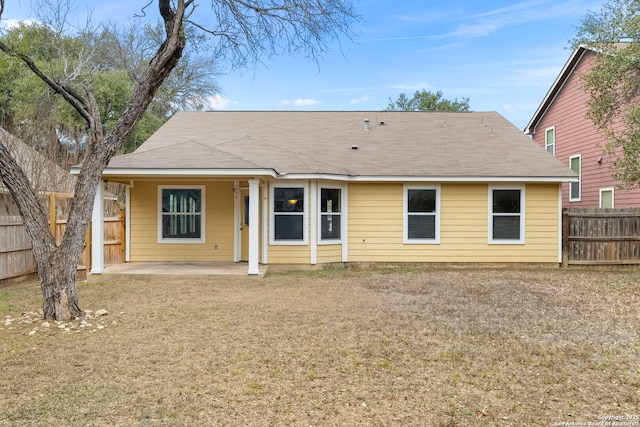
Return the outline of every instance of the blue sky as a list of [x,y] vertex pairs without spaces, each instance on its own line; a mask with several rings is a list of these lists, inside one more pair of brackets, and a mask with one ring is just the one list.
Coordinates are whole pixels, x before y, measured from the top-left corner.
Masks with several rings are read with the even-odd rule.
[[[212,105],[216,109],[249,110],[382,110],[402,92],[410,95],[417,90],[442,91],[446,98],[468,98],[473,111],[498,111],[520,129],[524,128],[571,53],[568,46],[577,26],[588,11],[599,11],[603,0],[528,0],[517,2],[503,0],[475,1],[452,0],[439,2],[420,0],[354,0],[357,12],[364,18],[353,27],[356,34],[352,41],[343,41],[341,50],[337,45],[316,64],[302,58],[280,57],[251,69],[222,76],[217,79],[222,91]],[[76,11],[84,14],[89,3],[93,9],[92,18],[94,22],[127,20],[149,0],[78,1]],[[7,0],[3,21],[33,18],[30,0]],[[210,0],[203,0],[199,10],[204,11]]]

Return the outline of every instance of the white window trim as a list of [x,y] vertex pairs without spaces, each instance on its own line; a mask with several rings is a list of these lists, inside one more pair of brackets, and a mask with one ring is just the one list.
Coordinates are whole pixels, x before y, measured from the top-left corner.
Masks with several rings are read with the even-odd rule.
[[[269,241],[270,245],[284,245],[305,246],[309,244],[309,211],[310,197],[309,186],[307,182],[289,181],[271,185],[270,189],[269,206],[269,216],[270,220],[269,229]],[[303,217],[303,240],[275,240],[275,225],[274,196],[275,190],[278,188],[294,188],[296,187],[303,188],[304,194],[304,203],[302,215]]]
[[[344,208],[347,204],[344,185],[336,184],[337,185],[325,184],[321,184],[318,186],[317,197],[317,239],[318,245],[335,245],[342,244],[345,238],[345,219],[346,217]],[[340,215],[340,239],[322,239],[322,220],[323,212],[321,212],[321,204],[322,190],[325,189],[340,189],[340,195],[341,211],[338,213],[334,213],[334,215]]]
[[[206,242],[206,208],[205,185],[158,185],[158,199],[157,203],[158,217],[158,236],[157,234],[158,243],[165,244],[202,244]],[[165,189],[199,189],[201,192],[201,210],[200,214],[201,228],[201,238],[162,238],[162,218],[163,214],[162,209],[162,191]]]
[[544,138],[544,145],[545,151],[547,151],[548,153],[547,146],[548,148],[547,139],[547,135],[548,131],[553,131],[553,141],[552,146],[553,144],[553,150],[550,154],[554,155],[555,156],[556,137],[556,133],[555,126],[550,127],[545,129]]
[[610,191],[611,192],[611,196],[612,208],[616,207],[615,206],[615,191],[614,187],[608,187],[604,188],[600,188],[599,191],[599,207],[602,207],[602,193]]
[[[497,186],[489,185],[488,202],[488,243],[494,245],[507,244],[505,245],[525,244],[525,214],[526,210],[525,205],[526,196],[525,191],[525,186],[521,185]],[[520,190],[520,213],[517,214],[520,218],[520,239],[493,239],[493,190]],[[499,214],[504,216],[510,214]],[[517,216],[514,213],[510,215]]]
[[[403,244],[440,244],[440,235],[441,189],[439,184],[434,185],[403,185]],[[435,216],[435,239],[409,239],[408,234],[408,218],[409,214],[408,209],[408,190],[436,190],[436,209],[434,214]],[[412,213],[412,215],[416,215],[416,213]]]
[[572,202],[577,202],[581,201],[582,191],[581,185],[582,183],[582,163],[581,154],[576,154],[578,155],[573,155],[569,157],[569,167],[571,170],[571,163],[573,159],[578,158],[579,160],[578,183],[578,187],[579,197],[575,198],[572,198],[571,189],[571,185],[573,182],[569,182],[569,201]]

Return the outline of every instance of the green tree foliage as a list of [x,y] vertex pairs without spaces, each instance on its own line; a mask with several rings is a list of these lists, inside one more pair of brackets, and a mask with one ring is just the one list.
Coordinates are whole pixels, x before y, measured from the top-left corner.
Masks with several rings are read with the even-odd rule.
[[631,188],[638,186],[640,179],[640,2],[629,0],[610,0],[602,5],[601,11],[588,13],[582,21],[572,42],[574,47],[584,46],[598,53],[594,67],[582,76],[583,88],[589,95],[587,115],[602,132],[607,141],[606,150],[610,156],[612,176]]
[[[44,72],[59,80],[74,80],[79,86],[90,87],[99,109],[104,133],[108,132],[118,121],[127,105],[134,87],[162,40],[163,29],[161,24],[139,24],[134,21],[121,28],[112,25],[97,33],[87,32],[68,35],[57,34],[51,26],[41,23],[17,26],[8,30],[0,40],[16,51],[31,58],[38,63]],[[86,123],[66,101],[49,90],[43,81],[23,66],[17,57],[2,56],[0,60],[0,74],[11,77],[0,80],[0,126],[29,142],[65,167],[82,160],[87,138]],[[215,82],[216,68],[211,57],[198,56],[199,43],[194,43],[195,47],[185,53],[171,75],[159,89],[150,106],[123,145],[123,152],[133,151],[164,123],[178,109],[203,109],[207,107],[207,98],[219,92]],[[193,33],[192,38],[197,40],[198,35]]]
[[470,111],[469,98],[463,98],[460,102],[457,98],[452,100],[443,98],[443,94],[440,90],[434,93],[423,89],[415,92],[411,98],[402,92],[395,101],[389,98],[389,103],[386,109],[388,111],[457,111],[461,112]]

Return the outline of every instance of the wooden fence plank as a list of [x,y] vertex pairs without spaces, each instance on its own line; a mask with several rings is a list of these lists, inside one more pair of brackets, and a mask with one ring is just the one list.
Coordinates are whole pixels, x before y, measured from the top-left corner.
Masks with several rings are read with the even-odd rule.
[[563,266],[574,265],[640,265],[640,208],[607,209],[585,208],[564,208],[563,213]]
[[[31,240],[20,216],[2,216],[0,220],[0,280],[9,279],[32,274],[38,270],[33,256]],[[105,265],[115,264],[124,262],[124,244],[125,231],[124,216],[105,218]],[[83,272],[90,268],[90,245],[86,244],[80,257],[78,269]],[[56,241],[59,245],[66,227],[66,220],[56,220],[52,227],[55,233]]]

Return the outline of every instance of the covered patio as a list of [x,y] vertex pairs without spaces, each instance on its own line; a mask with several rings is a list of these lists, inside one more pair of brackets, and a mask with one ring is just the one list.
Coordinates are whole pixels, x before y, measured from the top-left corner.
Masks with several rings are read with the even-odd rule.
[[[130,262],[126,263],[109,265],[105,266],[100,274],[87,274],[87,280],[91,281],[95,281],[107,279],[121,279],[154,280],[181,278],[204,279],[219,276],[247,276],[247,262],[241,262]],[[268,265],[260,265],[258,274],[251,277],[263,277],[267,270]]]

